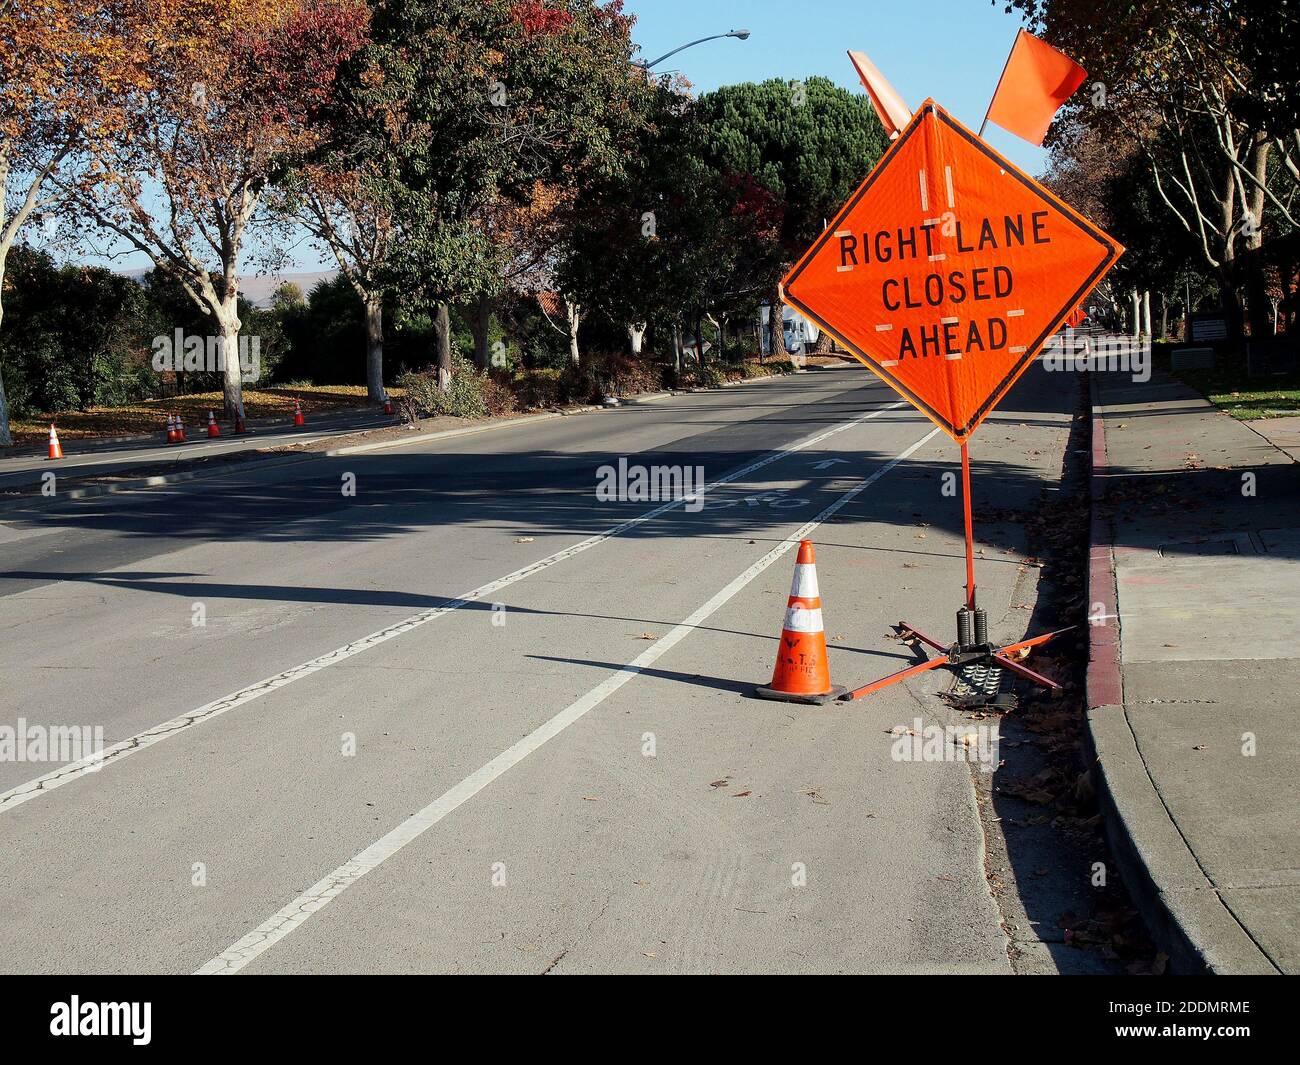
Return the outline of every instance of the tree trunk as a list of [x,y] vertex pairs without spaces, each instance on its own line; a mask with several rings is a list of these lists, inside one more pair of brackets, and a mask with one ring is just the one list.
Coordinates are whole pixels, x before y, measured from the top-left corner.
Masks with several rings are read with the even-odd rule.
[[1226,269],[1220,269],[1216,279],[1218,284],[1222,309],[1228,315],[1230,322],[1230,328],[1235,335],[1239,335],[1242,328],[1243,310],[1240,291],[1234,272]]
[[1142,314],[1143,318],[1142,327],[1142,334],[1150,339],[1152,335],[1151,313],[1150,300],[1150,294],[1149,290],[1144,290],[1142,294]]
[[242,324],[237,314],[237,297],[224,299],[216,316],[221,342],[220,349],[224,354],[223,381],[223,403],[225,419],[232,422],[244,416],[242,394],[242,369],[239,357],[239,337]]
[[480,295],[476,302],[473,328],[474,338],[474,363],[479,370],[486,372],[489,367],[490,356],[489,351],[489,339],[491,308],[491,299],[486,295]]
[[1266,134],[1256,133],[1250,164],[1257,183],[1250,192],[1251,200],[1249,207],[1254,222],[1253,233],[1248,236],[1247,247],[1250,252],[1247,263],[1247,307],[1250,319],[1252,337],[1259,338],[1268,336],[1272,330],[1268,310],[1267,281],[1260,252],[1263,242],[1263,214],[1266,202],[1263,186],[1268,181],[1267,170],[1271,145]]
[[13,444],[9,420],[9,412],[2,374],[0,374],[0,447],[9,447]]
[[449,390],[452,377],[452,352],[449,309],[445,301],[437,304],[435,319],[435,335],[438,387],[444,392]]
[[647,327],[645,322],[638,323],[628,323],[627,327],[630,343],[631,354],[634,356],[641,356],[643,349],[643,344]]
[[783,329],[783,321],[782,306],[779,289],[774,289],[771,296],[768,327],[769,335],[769,349],[772,356],[778,358],[782,357],[785,353]]
[[368,398],[373,403],[382,403],[385,396],[383,369],[384,342],[382,296],[376,293],[366,296],[365,309],[367,344],[367,358],[366,367]]
[[580,364],[580,352],[578,336],[581,317],[581,307],[565,298],[564,304],[568,323],[569,349],[571,364],[576,367]]
[[[12,445],[12,440],[6,392],[4,388],[2,372],[0,374],[0,447],[7,447]],[[4,263],[0,259],[0,325],[3,321],[3,291]],[[0,191],[0,197],[4,193]]]

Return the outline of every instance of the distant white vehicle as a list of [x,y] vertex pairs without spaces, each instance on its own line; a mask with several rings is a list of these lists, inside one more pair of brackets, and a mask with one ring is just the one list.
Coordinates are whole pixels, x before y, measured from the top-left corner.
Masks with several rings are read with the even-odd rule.
[[[806,354],[818,341],[820,334],[819,327],[789,306],[783,306],[782,322],[785,348],[788,354]],[[760,309],[760,334],[763,355],[771,354],[767,327],[770,315],[770,308],[763,305]]]

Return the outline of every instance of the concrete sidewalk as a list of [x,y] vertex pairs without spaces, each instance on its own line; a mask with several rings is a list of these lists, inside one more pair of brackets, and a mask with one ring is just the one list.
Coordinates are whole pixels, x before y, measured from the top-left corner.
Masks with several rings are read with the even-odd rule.
[[1143,385],[1117,374],[1093,374],[1093,513],[1089,596],[1094,616],[1088,679],[1089,732],[1098,760],[1098,779],[1114,848],[1128,885],[1175,972],[1300,973],[1300,786],[1293,763],[1300,670],[1300,465],[1246,424],[1232,420],[1180,382],[1159,373]]

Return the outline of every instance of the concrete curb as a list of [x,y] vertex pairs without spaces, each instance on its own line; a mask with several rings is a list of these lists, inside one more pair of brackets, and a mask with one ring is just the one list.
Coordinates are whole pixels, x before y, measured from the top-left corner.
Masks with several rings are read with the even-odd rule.
[[1156,944],[1169,957],[1170,971],[1182,974],[1274,974],[1278,972],[1231,914],[1212,882],[1206,877],[1168,811],[1142,757],[1124,708],[1113,528],[1101,507],[1109,465],[1103,417],[1099,414],[1096,378],[1089,380],[1092,438],[1090,486],[1091,502],[1088,578],[1089,614],[1102,607],[1106,623],[1089,625],[1089,660],[1086,679],[1087,725],[1084,733],[1095,768],[1094,777],[1110,845],[1126,885]]

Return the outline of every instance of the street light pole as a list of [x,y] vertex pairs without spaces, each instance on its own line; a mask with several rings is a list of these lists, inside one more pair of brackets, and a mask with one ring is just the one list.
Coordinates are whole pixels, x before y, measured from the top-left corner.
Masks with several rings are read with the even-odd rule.
[[699,39],[680,46],[650,62],[639,62],[635,64],[648,71],[666,59],[690,47],[713,40],[733,37],[743,41],[748,39],[751,31],[745,30],[733,30],[723,34],[718,34]]

